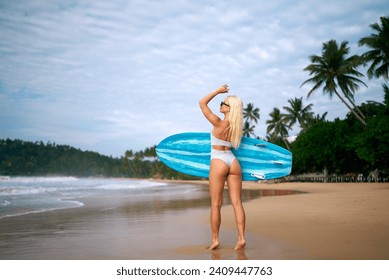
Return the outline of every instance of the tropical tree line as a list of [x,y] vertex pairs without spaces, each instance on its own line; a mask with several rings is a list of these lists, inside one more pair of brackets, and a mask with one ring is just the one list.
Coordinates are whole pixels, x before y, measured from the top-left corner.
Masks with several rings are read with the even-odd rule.
[[0,139],[0,176],[70,176],[87,177],[96,176],[113,177],[146,178],[154,177],[161,178],[188,179],[194,179],[192,177],[179,173],[166,166],[157,159],[155,150],[155,146],[138,152],[127,151],[123,157],[117,158],[109,157],[95,152],[87,151],[83,151],[67,145],[58,145],[54,143],[44,143],[40,141],[33,142],[16,139]]
[[366,117],[366,128],[363,128],[360,123],[351,112],[343,120],[337,119],[333,121],[320,121],[316,123],[300,133],[295,141],[291,145],[291,149],[293,153],[293,174],[297,174],[317,172],[322,172],[325,170],[330,174],[344,175],[347,174],[362,174],[367,177],[373,170],[376,174],[379,172],[382,177],[388,178],[389,172],[389,89],[385,86],[385,94],[384,103],[372,102],[367,102],[357,107]]
[[31,176],[52,175],[79,176],[120,176],[124,171],[120,160],[110,157],[101,155],[95,152],[85,151],[80,150],[67,145],[58,145],[54,143],[33,142],[18,140],[4,139],[0,139],[0,175],[27,175]]

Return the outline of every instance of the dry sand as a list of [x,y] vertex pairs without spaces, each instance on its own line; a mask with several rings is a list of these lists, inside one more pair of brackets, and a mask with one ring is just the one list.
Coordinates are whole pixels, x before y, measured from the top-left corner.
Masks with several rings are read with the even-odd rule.
[[[389,259],[389,183],[280,183],[276,184],[258,183],[249,183],[245,182],[243,187],[248,189],[291,190],[303,191],[307,193],[295,195],[263,197],[249,202],[245,204],[247,219],[247,233],[259,235],[300,248],[305,255],[278,256],[279,259],[293,259],[301,257],[303,259],[328,259],[332,260],[345,259],[361,259],[365,260]],[[231,228],[236,227],[231,206],[223,208],[223,218],[222,223]],[[247,244],[249,248],[255,244]]]

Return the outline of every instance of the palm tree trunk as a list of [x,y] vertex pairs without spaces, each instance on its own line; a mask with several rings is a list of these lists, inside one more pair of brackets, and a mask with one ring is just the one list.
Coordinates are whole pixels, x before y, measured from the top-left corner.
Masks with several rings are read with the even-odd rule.
[[361,117],[362,118],[365,120],[366,120],[366,117],[355,104],[352,99],[348,96],[346,94],[346,97],[353,106],[355,110],[356,109]]
[[353,109],[341,96],[335,89],[334,91],[335,93],[338,97],[347,107],[361,123],[364,126],[362,127],[366,127],[367,124],[366,123],[363,118],[356,113]]
[[288,141],[287,141],[285,136],[281,135],[281,137],[288,150],[290,151],[290,145],[289,147]]

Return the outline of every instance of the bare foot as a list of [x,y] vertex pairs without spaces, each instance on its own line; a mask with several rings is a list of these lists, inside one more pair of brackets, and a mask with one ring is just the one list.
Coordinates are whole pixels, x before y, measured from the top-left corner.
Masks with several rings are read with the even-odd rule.
[[234,249],[236,250],[240,250],[244,249],[246,245],[246,241],[244,240],[240,241],[238,241]]
[[218,241],[214,241],[209,247],[208,249],[210,250],[214,250],[218,249],[219,245],[219,242]]

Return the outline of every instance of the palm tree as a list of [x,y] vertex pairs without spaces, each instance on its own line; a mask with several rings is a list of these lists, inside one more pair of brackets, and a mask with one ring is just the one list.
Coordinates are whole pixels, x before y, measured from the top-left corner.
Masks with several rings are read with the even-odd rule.
[[128,175],[126,176],[134,176],[134,173],[131,173],[131,167],[133,163],[134,157],[134,152],[131,150],[126,150],[125,153],[124,157],[122,159],[126,174]]
[[[349,47],[347,47],[347,41],[343,41],[339,47],[335,40],[331,40],[323,44],[322,56],[314,55],[310,56],[311,64],[304,68],[304,71],[308,71],[313,77],[305,81],[301,86],[307,83],[313,83],[314,87],[309,91],[307,96],[309,97],[314,91],[323,86],[323,92],[328,94],[331,99],[334,93],[347,107],[362,124],[364,126],[366,126],[365,118],[361,112],[356,112],[358,109],[353,102],[354,98],[354,94],[359,87],[360,83],[366,86],[366,84],[356,77],[363,77],[363,74],[357,71],[356,69],[362,62],[361,58],[356,55],[346,58],[349,52]],[[339,87],[343,94],[353,107],[339,94],[338,89]]]
[[254,131],[255,125],[252,125],[252,121],[253,122],[257,123],[260,118],[259,109],[254,107],[254,104],[250,103],[248,103],[246,107],[246,108],[243,109],[243,116],[245,120],[244,127],[244,136],[250,137],[248,136],[252,135],[255,136]]
[[254,104],[250,103],[248,103],[246,107],[243,111],[243,115],[244,119],[250,123],[250,125],[253,120],[256,124],[260,118],[260,112],[259,114],[260,109],[254,107]]
[[367,72],[369,79],[374,78],[372,77],[378,78],[382,77],[387,81],[389,78],[388,74],[389,68],[389,17],[380,17],[381,22],[381,26],[377,23],[371,24],[370,26],[373,30],[377,32],[372,34],[368,37],[361,38],[358,43],[359,46],[368,46],[371,50],[364,53],[362,57],[365,63],[372,62]]
[[272,118],[271,119],[266,121],[266,124],[268,124],[267,131],[267,133],[271,135],[272,139],[273,138],[281,137],[285,144],[289,151],[291,149],[290,148],[286,139],[288,135],[288,129],[290,129],[290,126],[288,125],[284,114],[281,114],[280,110],[278,108],[274,108],[272,112],[268,115]]
[[308,126],[309,120],[313,118],[313,114],[312,109],[313,104],[310,104],[305,107],[303,106],[302,97],[300,98],[296,98],[287,100],[289,101],[290,107],[284,106],[283,109],[285,109],[287,113],[286,115],[285,113],[285,119],[290,127],[292,127],[297,121],[303,130],[307,128]]
[[314,116],[309,120],[307,125],[308,127],[318,123],[321,123],[326,121],[326,117],[328,113],[329,112],[326,112],[322,114],[323,115],[318,114],[315,116]]
[[127,150],[125,153],[125,158],[129,159],[133,157],[133,151],[131,150]]
[[250,137],[252,135],[254,135],[254,130],[255,126],[251,126],[249,122],[247,122],[247,119],[244,124],[243,131],[243,136]]

